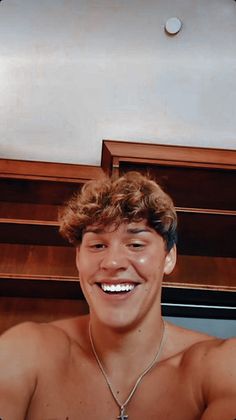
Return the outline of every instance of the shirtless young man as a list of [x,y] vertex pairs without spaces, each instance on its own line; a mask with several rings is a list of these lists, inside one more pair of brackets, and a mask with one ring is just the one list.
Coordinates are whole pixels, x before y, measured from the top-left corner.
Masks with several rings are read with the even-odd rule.
[[61,233],[77,246],[77,265],[82,289],[90,308],[90,315],[44,324],[25,323],[9,330],[1,337],[0,354],[0,419],[5,420],[106,420],[110,419],[131,420],[234,420],[236,416],[236,339],[222,340],[162,322],[160,301],[162,278],[173,270],[176,260],[176,214],[171,200],[156,183],[136,173],[131,173],[115,181],[105,180],[86,184],[81,193],[70,202],[61,219]]

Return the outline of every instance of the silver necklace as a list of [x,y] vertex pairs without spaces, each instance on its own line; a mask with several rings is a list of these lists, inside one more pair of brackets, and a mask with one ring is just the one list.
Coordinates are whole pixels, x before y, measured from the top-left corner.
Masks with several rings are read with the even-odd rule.
[[123,404],[119,401],[114,391],[111,383],[99,358],[94,345],[91,329],[91,325],[89,322],[89,337],[92,350],[99,367],[104,377],[112,395],[114,399],[120,410],[120,415],[116,419],[123,420],[128,420],[128,415],[126,412],[126,407],[130,401],[134,394],[138,386],[143,378],[152,368],[157,362],[162,350],[164,342],[165,332],[165,323],[162,318],[163,327],[161,339],[159,344],[158,349],[153,360],[147,367],[139,376],[136,381],[134,386],[131,390],[127,398]]

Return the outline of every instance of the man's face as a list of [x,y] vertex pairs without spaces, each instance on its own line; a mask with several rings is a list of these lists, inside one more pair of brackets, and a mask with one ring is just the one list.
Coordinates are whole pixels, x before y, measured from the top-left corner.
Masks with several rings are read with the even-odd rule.
[[146,220],[141,222],[123,223],[116,230],[112,225],[102,229],[95,226],[88,226],[84,234],[81,245],[77,250],[77,266],[79,271],[81,287],[89,305],[91,317],[95,317],[99,321],[114,328],[125,329],[149,316],[157,316],[160,312],[160,300],[162,279],[164,273],[169,274],[175,265],[176,252],[174,247],[169,253],[166,252],[164,240],[156,231],[146,225]]

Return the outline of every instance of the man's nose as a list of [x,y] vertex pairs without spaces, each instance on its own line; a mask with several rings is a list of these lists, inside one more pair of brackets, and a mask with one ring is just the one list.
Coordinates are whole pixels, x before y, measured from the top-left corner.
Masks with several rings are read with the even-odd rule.
[[114,271],[119,270],[126,269],[128,264],[128,261],[126,253],[124,247],[121,245],[110,245],[106,250],[103,255],[100,266],[102,269]]

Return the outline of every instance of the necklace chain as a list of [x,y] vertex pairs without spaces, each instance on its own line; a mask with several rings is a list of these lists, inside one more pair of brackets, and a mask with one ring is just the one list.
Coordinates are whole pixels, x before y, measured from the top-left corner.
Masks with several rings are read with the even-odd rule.
[[121,410],[121,411],[124,410],[127,405],[133,396],[138,386],[143,378],[152,368],[157,362],[160,355],[161,354],[164,343],[165,331],[165,323],[163,319],[162,320],[163,326],[161,339],[156,353],[154,358],[144,371],[139,375],[136,381],[127,398],[123,404],[119,401],[113,389],[112,385],[104,368],[97,354],[93,340],[91,328],[91,324],[89,322],[89,338],[93,353],[103,375],[109,388],[112,395],[115,401]]

